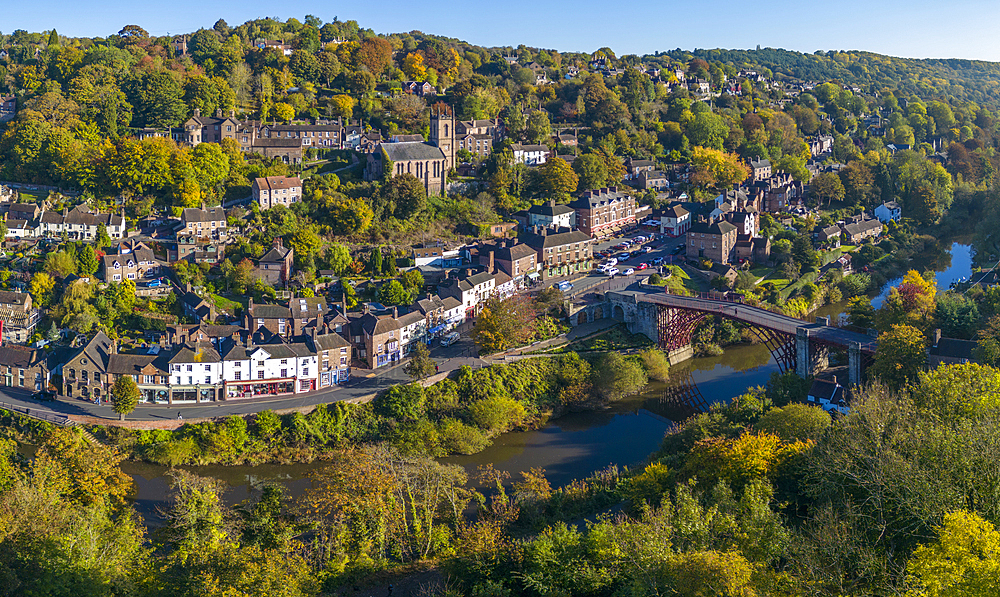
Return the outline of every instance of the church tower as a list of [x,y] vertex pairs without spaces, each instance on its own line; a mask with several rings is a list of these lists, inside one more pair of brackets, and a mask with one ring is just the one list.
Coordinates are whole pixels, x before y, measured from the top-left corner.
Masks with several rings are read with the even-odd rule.
[[441,150],[445,157],[446,168],[449,170],[455,167],[455,127],[454,117],[450,107],[442,101],[431,106],[429,138],[430,143]]

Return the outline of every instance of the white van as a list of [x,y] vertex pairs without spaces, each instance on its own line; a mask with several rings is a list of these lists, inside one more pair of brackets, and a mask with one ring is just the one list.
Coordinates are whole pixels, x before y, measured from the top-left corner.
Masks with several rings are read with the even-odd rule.
[[460,334],[456,331],[452,331],[442,337],[441,342],[440,341],[441,346],[448,346],[456,342],[460,338]]

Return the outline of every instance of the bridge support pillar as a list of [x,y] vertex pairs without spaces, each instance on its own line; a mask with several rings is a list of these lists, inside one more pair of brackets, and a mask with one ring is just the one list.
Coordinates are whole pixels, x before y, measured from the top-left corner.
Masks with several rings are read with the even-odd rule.
[[796,332],[796,373],[801,377],[806,378],[829,366],[829,352],[827,348],[823,346],[814,346],[810,341],[810,329],[799,327]]
[[862,379],[862,355],[861,344],[858,342],[851,342],[848,347],[848,380],[850,385],[855,385],[861,383]]
[[686,346],[672,350],[666,355],[669,363],[672,366],[692,358],[694,353],[692,345],[688,344]]

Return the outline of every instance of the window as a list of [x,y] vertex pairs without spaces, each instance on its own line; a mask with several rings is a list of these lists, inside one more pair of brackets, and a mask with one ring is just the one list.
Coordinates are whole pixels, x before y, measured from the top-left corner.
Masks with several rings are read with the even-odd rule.
[[287,365],[287,359],[281,359],[280,362],[281,365]]
[[175,377],[175,384],[178,385],[181,383],[181,377]]
[[282,377],[283,378],[288,376],[287,373],[288,369],[284,368],[280,370],[280,377]]
[[154,378],[154,376],[148,375],[144,375],[143,378],[143,382],[146,384],[151,384],[155,383]]
[[193,376],[188,376],[188,384],[191,385],[194,383],[193,380]]
[[303,376],[307,376],[309,375],[309,371],[307,367],[304,367],[302,370],[302,374]]
[[240,381],[241,379],[241,373],[240,371],[236,371],[234,375],[234,379],[237,381]]
[[212,383],[210,375],[205,377],[205,382],[206,384],[210,384]]
[[206,372],[210,372],[211,370],[211,366],[210,364],[206,364],[205,366],[205,370]]
[[257,379],[259,380],[263,380],[264,378],[264,371],[258,371],[257,374]]

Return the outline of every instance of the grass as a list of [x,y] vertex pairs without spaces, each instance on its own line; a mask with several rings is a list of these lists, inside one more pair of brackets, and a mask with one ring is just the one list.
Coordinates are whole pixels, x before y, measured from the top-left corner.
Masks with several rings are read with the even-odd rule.
[[755,266],[748,271],[758,279],[765,278],[777,271],[773,268],[765,266]]
[[601,352],[622,350],[652,346],[653,342],[642,334],[633,334],[628,331],[625,324],[620,324],[606,331],[562,347],[558,350],[552,352],[583,352],[596,351]]
[[245,308],[246,304],[242,301],[238,302],[221,296],[217,294],[211,294],[210,299],[217,308],[232,314],[236,313],[237,308]]
[[43,199],[47,199],[49,194],[48,191],[29,191],[18,189],[19,197],[19,201],[22,203],[30,203],[39,204]]
[[797,280],[787,285],[780,290],[780,294],[783,299],[787,300],[796,290],[809,283],[814,283],[818,277],[819,273],[814,271],[805,273]]

